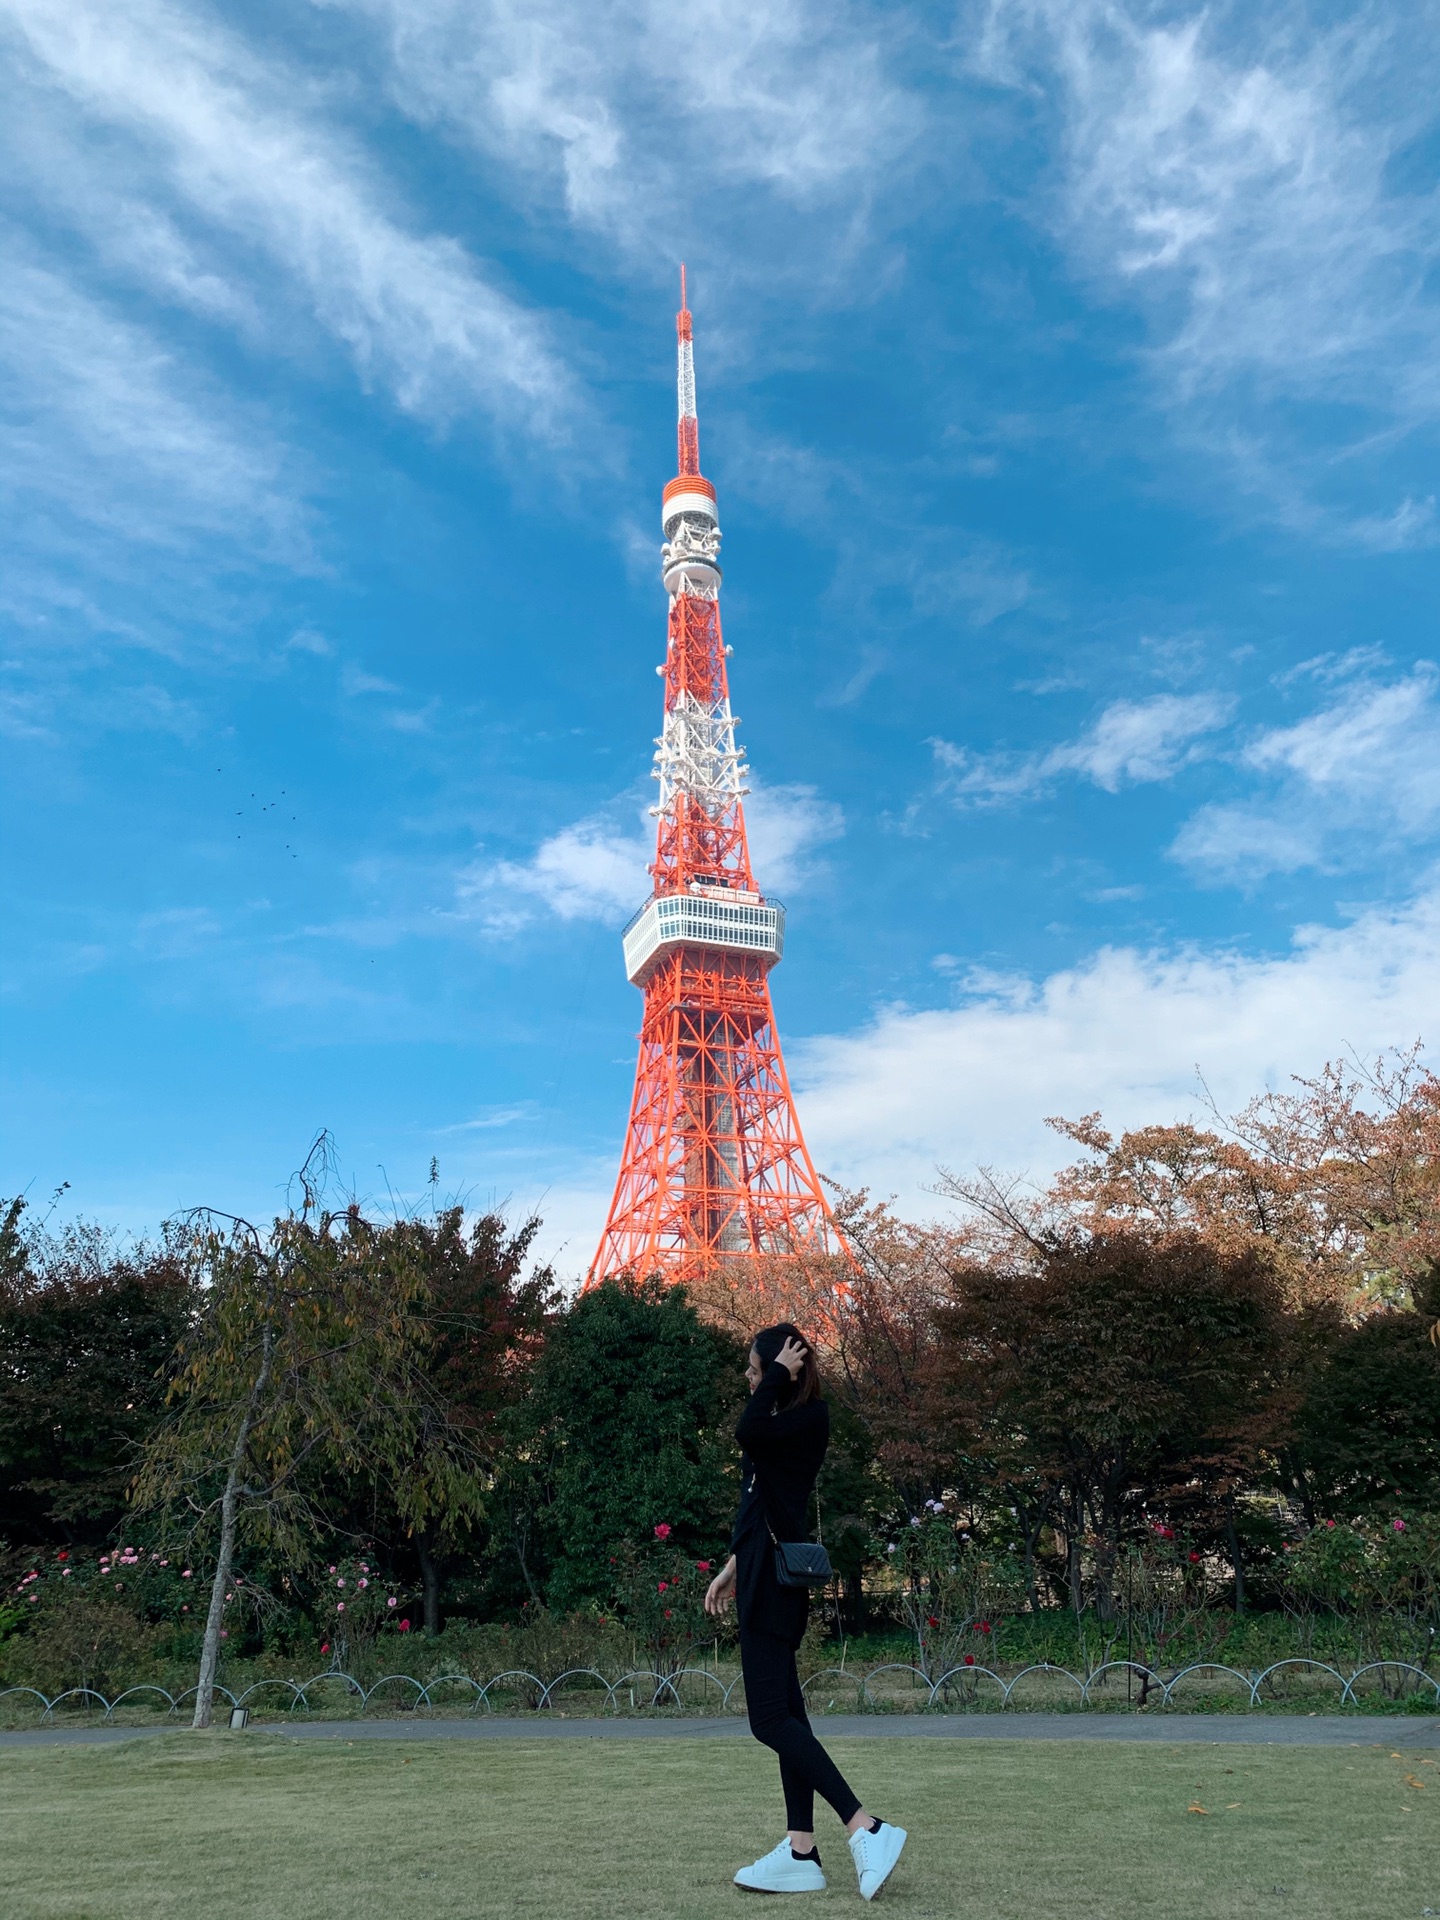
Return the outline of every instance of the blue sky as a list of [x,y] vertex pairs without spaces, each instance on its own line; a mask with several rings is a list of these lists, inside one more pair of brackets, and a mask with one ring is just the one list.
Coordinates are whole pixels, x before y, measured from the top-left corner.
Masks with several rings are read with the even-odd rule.
[[618,929],[642,897],[665,607],[658,576],[658,489],[674,470],[673,325],[678,260],[690,266],[704,469],[720,489],[734,698],[753,771],[752,832],[762,879],[791,913],[776,1002],[805,1127],[821,1170],[929,1211],[936,1164],[1042,1171],[1061,1157],[1047,1114],[1167,1119],[1197,1109],[1197,1068],[1223,1107],[1337,1054],[1432,1038],[1440,975],[1440,481],[1440,11],[1435,7],[1157,7],[1119,0],[887,8],[793,0],[607,5],[601,0],[342,0],[300,5],[1,0],[0,313],[0,725],[4,726],[3,1185],[136,1231],[199,1202],[264,1216],[322,1125],[361,1195],[412,1204],[437,1158],[441,1192],[547,1214],[546,1244],[571,1271],[589,1258],[618,1159],[640,1002],[620,967]]

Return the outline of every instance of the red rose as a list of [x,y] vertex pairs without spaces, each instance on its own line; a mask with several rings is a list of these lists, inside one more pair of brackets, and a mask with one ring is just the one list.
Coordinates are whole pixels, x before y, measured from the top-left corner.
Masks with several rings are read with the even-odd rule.
[[663,1542],[669,1538],[672,1530],[668,1523],[660,1523],[654,1529],[654,1537]]
[[938,1628],[940,1624],[938,1617],[931,1615],[927,1615],[927,1625],[933,1628]]
[[1201,1557],[1198,1552],[1191,1551],[1187,1556],[1188,1561],[1192,1564],[1199,1564]]
[[964,1664],[970,1666],[975,1664],[975,1656],[972,1654],[966,1654],[964,1657]]
[[695,1563],[698,1571],[707,1572],[711,1570],[713,1564],[708,1560],[699,1560]]
[[672,1614],[670,1609],[666,1609],[664,1612],[664,1616],[667,1620],[671,1618]]
[[657,1589],[657,1593],[663,1593],[667,1590],[669,1583],[663,1580],[658,1583]]
[[978,1622],[978,1631],[985,1634],[989,1634],[992,1629],[989,1620]]
[[406,1619],[402,1619],[399,1623],[399,1632],[408,1632],[410,1629],[410,1622]]

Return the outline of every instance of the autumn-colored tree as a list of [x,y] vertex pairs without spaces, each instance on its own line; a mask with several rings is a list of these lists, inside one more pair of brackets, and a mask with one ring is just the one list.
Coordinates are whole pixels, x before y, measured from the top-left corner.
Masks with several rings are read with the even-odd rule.
[[422,1365],[432,1391],[415,1399],[414,1454],[393,1461],[376,1491],[381,1513],[392,1512],[414,1543],[420,1568],[424,1625],[428,1633],[440,1632],[444,1555],[466,1535],[476,1507],[472,1499],[456,1505],[452,1496],[457,1467],[469,1483],[477,1470],[488,1484],[506,1440],[503,1416],[527,1392],[548,1316],[560,1301],[549,1269],[526,1273],[528,1253],[540,1223],[534,1217],[512,1230],[501,1213],[489,1212],[466,1226],[463,1208],[453,1205],[432,1216],[402,1219],[375,1230],[372,1247],[381,1260],[419,1267],[424,1293],[413,1309],[423,1320]]
[[689,1289],[699,1313],[746,1343],[762,1326],[790,1319],[813,1339],[828,1391],[864,1423],[879,1471],[888,1483],[893,1503],[912,1512],[952,1476],[953,1437],[932,1391],[933,1309],[946,1295],[949,1273],[968,1242],[942,1225],[907,1223],[859,1190],[839,1193],[835,1214],[850,1250],[848,1255],[744,1262],[743,1270],[721,1268]]
[[832,1443],[817,1489],[820,1525],[844,1587],[844,1612],[854,1630],[863,1630],[865,1607],[862,1583],[875,1529],[883,1521],[916,1514],[927,1497],[959,1489],[967,1480],[967,1466],[957,1450],[954,1419],[934,1379],[934,1307],[945,1297],[949,1273],[966,1242],[943,1226],[907,1223],[862,1191],[837,1195],[836,1215],[849,1249],[848,1255],[751,1261],[717,1271],[690,1289],[698,1311],[745,1343],[764,1325],[790,1319],[814,1341],[831,1410]]
[[907,1515],[918,1513],[926,1498],[959,1489],[963,1473],[950,1403],[937,1389],[935,1309],[947,1297],[950,1273],[963,1252],[963,1242],[943,1225],[918,1226],[899,1220],[889,1206],[871,1203],[864,1193],[843,1195],[839,1215],[854,1257],[837,1295],[828,1369],[838,1395],[865,1426],[892,1503]]
[[1262,1245],[1295,1304],[1334,1303],[1353,1314],[1408,1302],[1414,1279],[1440,1251],[1440,1078],[1421,1066],[1418,1048],[1382,1057],[1367,1069],[1332,1061],[1313,1080],[1296,1079],[1294,1092],[1263,1094],[1232,1119],[1209,1130],[1188,1125],[1146,1127],[1112,1136],[1095,1116],[1055,1125],[1087,1150],[1087,1157],[1057,1177],[1049,1200],[1071,1223],[1095,1230],[1132,1221],[1162,1232],[1199,1232],[1225,1251]]
[[1066,1579],[1073,1605],[1082,1605],[1088,1539],[1093,1598],[1103,1613],[1112,1605],[1114,1567],[1125,1531],[1144,1514],[1180,1503],[1216,1524],[1227,1498],[1254,1473],[1263,1449],[1274,1444],[1285,1404],[1278,1384],[1285,1339],[1281,1291],[1266,1259],[1252,1248],[1226,1255],[1196,1233],[1155,1239],[1131,1228],[1050,1245],[1026,1261],[972,1261],[956,1269],[950,1302],[938,1309],[939,1365],[960,1416],[969,1423],[971,1454],[988,1463],[993,1498],[1020,1511],[1048,1508],[1066,1543]]

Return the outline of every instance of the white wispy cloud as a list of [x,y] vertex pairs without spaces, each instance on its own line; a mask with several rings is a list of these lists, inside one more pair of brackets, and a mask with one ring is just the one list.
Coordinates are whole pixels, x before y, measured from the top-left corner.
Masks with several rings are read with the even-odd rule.
[[1045,1117],[1100,1110],[1122,1126],[1181,1118],[1200,1109],[1197,1067],[1223,1110],[1232,1111],[1266,1085],[1280,1085],[1351,1046],[1363,1055],[1433,1033],[1440,1004],[1440,879],[1409,903],[1367,912],[1346,926],[1298,929],[1289,950],[1265,957],[1200,947],[1152,950],[1113,947],[1043,979],[1017,974],[971,978],[958,1005],[937,1009],[887,1008],[860,1032],[824,1036],[789,1048],[802,1123],[821,1171],[846,1182],[897,1193],[911,1213],[933,1213],[939,1205],[926,1192],[938,1163],[961,1169],[987,1164],[1040,1176],[1073,1157],[1073,1148],[1045,1128]]
[[784,892],[803,889],[815,876],[819,868],[814,857],[817,849],[844,833],[844,816],[840,806],[821,795],[813,786],[799,783],[769,785],[752,778],[752,790],[746,802],[746,821],[753,866],[759,885],[767,891]]
[[[843,247],[887,163],[914,142],[923,108],[887,71],[886,46],[902,23],[844,3],[824,7],[815,0],[695,0],[682,17],[658,0],[328,0],[379,25],[385,36],[395,97],[422,124],[440,124],[523,178],[532,196],[562,208],[572,223],[653,260],[691,234],[711,254],[755,221],[756,194],[804,211],[844,204],[823,235],[794,233],[808,260]],[[766,273],[795,266],[767,250]],[[743,249],[735,248],[726,266],[743,272]]]
[[1236,703],[1230,696],[1206,693],[1191,695],[1160,694],[1140,701],[1118,700],[1106,708],[1083,736],[1039,754],[980,754],[941,740],[933,744],[945,792],[960,801],[996,803],[1033,796],[1067,775],[1088,779],[1109,793],[1118,792],[1122,786],[1167,780],[1206,751],[1198,742],[1227,723]]
[[1347,531],[1354,544],[1369,551],[1383,553],[1400,552],[1433,545],[1440,539],[1440,524],[1437,520],[1435,495],[1428,495],[1418,500],[1408,494],[1392,512],[1359,516],[1350,522]]
[[[457,910],[498,935],[515,934],[545,912],[567,921],[592,920],[619,925],[648,898],[652,883],[646,868],[654,855],[654,826],[644,811],[635,830],[612,813],[590,816],[548,837],[528,861],[478,859],[465,868],[457,884]],[[842,810],[808,785],[754,786],[746,802],[746,821],[754,868],[762,888],[779,893],[803,886],[815,871],[814,850],[843,832]]]
[[1423,660],[1404,678],[1385,684],[1357,681],[1325,707],[1295,725],[1263,731],[1244,749],[1242,764],[1274,783],[1261,799],[1205,806],[1182,828],[1172,852],[1185,863],[1228,879],[1253,880],[1271,872],[1321,866],[1340,868],[1371,857],[1387,843],[1424,844],[1440,832],[1440,668]]
[[1326,24],[1302,6],[1288,5],[1260,14],[1231,5],[1156,9],[1127,0],[996,0],[977,54],[987,72],[1018,85],[1048,80],[1061,104],[1062,177],[1057,215],[1090,265],[1165,303],[1167,349],[1196,381],[1262,366],[1280,385],[1332,389],[1345,378],[1436,394],[1433,365],[1406,367],[1397,349],[1404,340],[1436,339],[1435,305],[1418,297],[1440,246],[1434,196],[1391,192],[1386,165],[1431,118],[1436,51],[1428,26],[1361,8]]
[[404,409],[439,419],[476,404],[530,433],[562,435],[574,397],[572,383],[538,316],[527,310],[451,237],[424,230],[366,154],[327,114],[324,93],[201,10],[154,0],[74,0],[59,9],[44,0],[0,0],[0,29],[10,50],[9,79],[27,101],[10,154],[36,194],[157,295],[232,324],[262,325],[277,341],[291,331],[298,311],[346,351],[363,381],[385,388]]
[[[1440,258],[1440,209],[1429,173],[1419,183],[1405,178],[1405,151],[1430,125],[1440,73],[1440,45],[1430,13],[1362,4],[1324,12],[1299,0],[1259,9],[1233,3],[1152,7],[1147,0],[988,0],[971,27],[974,67],[1011,88],[1044,132],[1050,184],[1033,207],[1102,296],[1138,306],[1148,325],[1153,369],[1178,421],[1282,520],[1338,542],[1392,551],[1434,539],[1429,500],[1398,489],[1382,440],[1440,415],[1440,307],[1433,277]],[[1359,488],[1385,503],[1356,512],[1340,499]],[[1331,463],[1340,452],[1359,463],[1343,475]],[[1303,424],[1286,409],[1309,403]]]
[[39,501],[85,525],[149,545],[176,544],[195,535],[249,538],[295,559],[308,551],[301,512],[285,479],[289,450],[269,433],[264,417],[237,405],[182,362],[148,331],[31,257],[12,233],[6,272],[0,279],[0,364],[5,371],[0,470],[18,508],[26,511]]
[[[311,462],[277,434],[264,408],[236,397],[176,352],[151,328],[42,263],[18,235],[6,231],[7,266],[0,278],[0,494],[5,520],[7,558],[0,584],[0,612],[8,618],[20,706],[49,716],[37,737],[73,731],[88,705],[66,677],[93,636],[144,649],[179,650],[199,620],[224,625],[230,614],[220,582],[236,566],[318,569]],[[117,701],[89,718],[110,725],[125,703]]]
[[652,842],[598,816],[567,826],[545,840],[528,862],[476,860],[462,874],[456,887],[459,910],[475,917],[497,934],[515,933],[545,912],[564,920],[618,922],[634,911],[650,891],[645,865],[652,856]]

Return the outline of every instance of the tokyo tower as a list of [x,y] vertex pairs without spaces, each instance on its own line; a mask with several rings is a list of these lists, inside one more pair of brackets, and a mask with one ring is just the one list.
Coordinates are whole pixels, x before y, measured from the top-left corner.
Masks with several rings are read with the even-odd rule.
[[700,473],[692,337],[682,266],[678,340],[678,475],[663,488],[661,570],[669,601],[663,724],[652,774],[659,784],[653,891],[622,934],[626,975],[645,995],[635,1086],[616,1189],[587,1283],[623,1273],[687,1281],[722,1265],[765,1257],[840,1252],[844,1248],[802,1137],[776,1032],[767,976],[782,956],[786,915],[780,903],[761,894],[752,871],[743,808],[745,765],[736,746],[719,612],[720,538],[715,487]]

